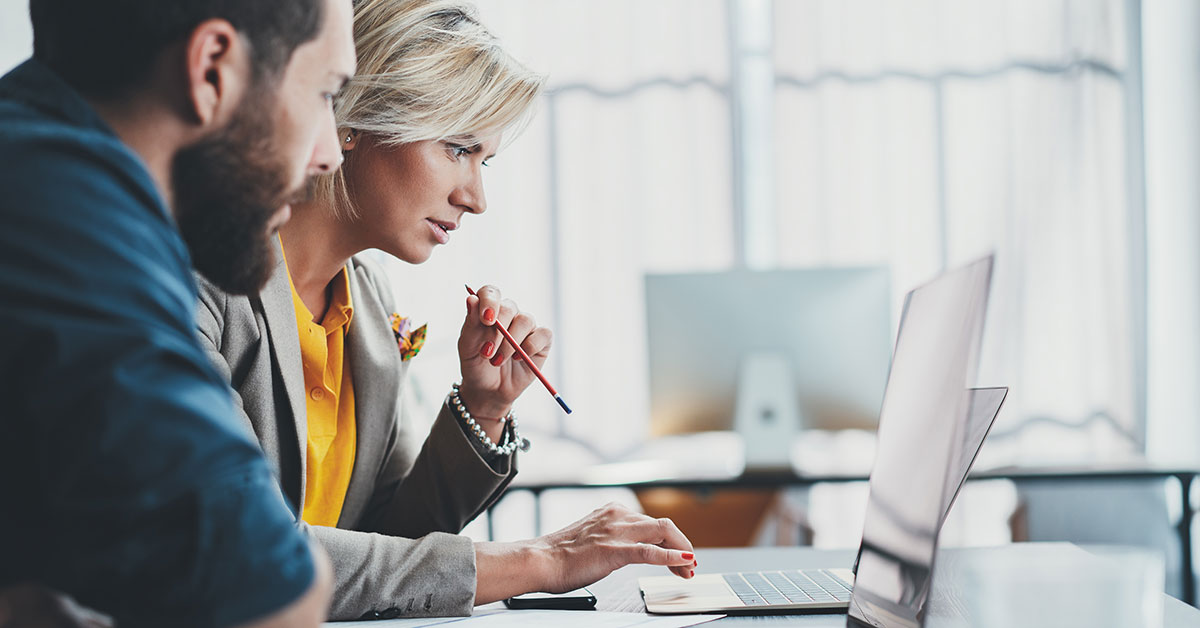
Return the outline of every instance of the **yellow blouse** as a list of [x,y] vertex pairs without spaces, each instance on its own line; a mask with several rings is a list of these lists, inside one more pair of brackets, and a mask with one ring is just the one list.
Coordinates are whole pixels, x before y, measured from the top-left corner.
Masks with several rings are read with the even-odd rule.
[[353,313],[347,272],[344,268],[333,280],[330,303],[323,319],[318,323],[299,296],[289,275],[298,328],[306,393],[307,435],[306,482],[302,519],[311,525],[335,527],[340,515],[353,468],[356,446],[355,405],[350,368],[345,368],[344,352],[345,340]]

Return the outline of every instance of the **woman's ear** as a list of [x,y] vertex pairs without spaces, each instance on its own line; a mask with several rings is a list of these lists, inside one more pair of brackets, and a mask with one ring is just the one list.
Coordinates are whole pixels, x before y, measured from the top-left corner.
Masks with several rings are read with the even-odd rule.
[[357,131],[350,129],[341,129],[339,132],[343,152],[353,150],[357,145],[360,135]]

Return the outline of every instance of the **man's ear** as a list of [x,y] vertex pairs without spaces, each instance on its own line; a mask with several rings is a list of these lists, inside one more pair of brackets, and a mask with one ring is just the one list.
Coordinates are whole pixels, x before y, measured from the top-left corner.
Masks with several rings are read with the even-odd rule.
[[186,42],[185,55],[187,67],[187,102],[190,112],[201,126],[224,125],[240,103],[252,79],[248,47],[242,37],[228,21],[221,19],[211,19],[203,22],[194,29]]

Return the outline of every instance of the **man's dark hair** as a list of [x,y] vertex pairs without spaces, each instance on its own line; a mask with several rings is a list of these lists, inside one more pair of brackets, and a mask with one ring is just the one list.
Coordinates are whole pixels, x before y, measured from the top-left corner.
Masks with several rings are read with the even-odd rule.
[[204,20],[218,18],[228,20],[249,42],[255,79],[272,78],[282,71],[295,49],[316,36],[322,21],[322,0],[30,0],[30,12],[34,35],[34,58],[46,65],[82,93],[100,97],[117,95],[145,80],[161,52],[170,45],[185,38]]

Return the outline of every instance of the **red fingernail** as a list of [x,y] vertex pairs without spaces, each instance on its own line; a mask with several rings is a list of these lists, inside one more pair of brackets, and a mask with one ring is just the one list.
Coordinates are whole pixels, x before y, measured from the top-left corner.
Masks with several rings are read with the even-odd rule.
[[489,362],[494,366],[499,366],[503,363],[504,359],[502,355],[497,355]]
[[694,567],[698,567],[698,561],[693,561],[693,565]]
[[691,560],[695,557],[693,553],[684,552],[686,553],[682,553],[682,558],[685,560]]
[[481,353],[484,358],[490,358],[494,350],[494,344],[489,341],[483,345]]
[[693,570],[689,570],[689,578],[691,578],[695,575]]
[[522,359],[520,355],[521,354],[514,353],[512,357],[513,361],[519,361]]
[[486,308],[483,313],[483,318],[485,322],[489,324],[495,321],[495,313],[492,308]]

